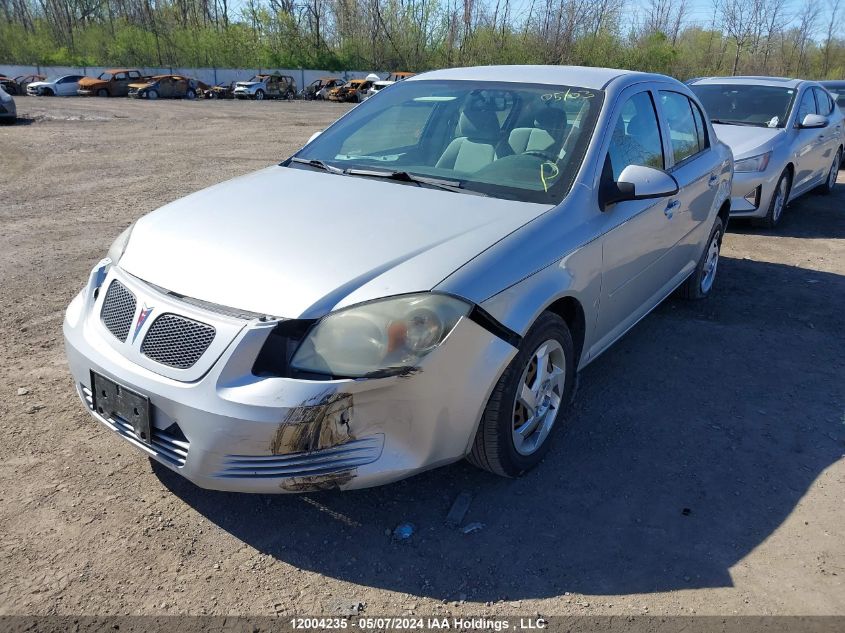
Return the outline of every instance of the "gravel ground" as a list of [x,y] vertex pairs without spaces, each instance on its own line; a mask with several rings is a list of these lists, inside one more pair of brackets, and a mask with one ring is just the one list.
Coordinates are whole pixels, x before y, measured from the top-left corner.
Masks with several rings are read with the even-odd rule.
[[[93,421],[78,402],[62,355],[62,311],[115,236],[133,219],[187,193],[278,161],[343,112],[344,106],[314,103],[187,102],[19,98],[20,125],[0,128],[0,572],[0,614],[404,614],[845,614],[845,464],[842,459],[845,442],[845,185],[831,197],[811,195],[792,205],[780,229],[771,233],[735,224],[727,235],[715,293],[706,303],[668,300],[586,371],[567,426],[542,466],[519,480],[500,480],[460,462],[378,490],[272,497],[204,492],[152,463]],[[444,524],[445,515],[461,490],[474,496],[466,519],[484,526],[468,535]],[[407,544],[393,541],[389,532],[404,520],[414,523],[417,531]]]

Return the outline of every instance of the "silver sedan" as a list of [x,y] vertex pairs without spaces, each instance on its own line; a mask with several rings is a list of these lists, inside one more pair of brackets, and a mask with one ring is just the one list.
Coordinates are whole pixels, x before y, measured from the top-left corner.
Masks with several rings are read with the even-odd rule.
[[693,80],[689,85],[703,104],[719,138],[731,147],[736,162],[730,213],[736,217],[751,218],[770,229],[778,224],[788,202],[815,188],[824,193],[830,193],[834,187],[842,157],[845,132],[842,113],[827,90],[816,82],[790,79],[751,77],[716,77]]
[[17,117],[15,101],[13,97],[6,92],[0,86],[0,122],[9,123],[14,123]]
[[[414,76],[356,107],[279,165],[200,191],[141,218],[117,239],[68,308],[64,324],[67,356],[80,399],[100,423],[145,453],[203,487],[247,492],[288,492],[378,485],[464,458],[494,473],[513,477],[536,465],[548,450],[554,429],[563,425],[578,373],[677,288],[688,298],[705,298],[713,289],[728,212],[733,163],[730,150],[718,141],[695,96],[685,85],[665,76],[604,69],[529,66],[450,69]],[[344,190],[331,206],[313,204],[314,190]]]

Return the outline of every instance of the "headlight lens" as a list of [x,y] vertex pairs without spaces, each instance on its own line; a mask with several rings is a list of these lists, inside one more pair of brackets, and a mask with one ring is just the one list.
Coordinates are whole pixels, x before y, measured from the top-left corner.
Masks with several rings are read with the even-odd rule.
[[765,170],[769,163],[772,154],[771,150],[763,154],[735,161],[734,168],[734,172],[761,172]]
[[132,230],[134,227],[134,222],[116,238],[109,249],[107,256],[111,261],[113,265],[117,265],[119,261],[126,249]]
[[438,346],[454,328],[460,318],[469,313],[471,306],[464,301],[445,295],[426,293],[396,297],[338,311],[322,319],[298,348],[290,364],[298,370],[335,376],[358,377],[383,373],[399,373],[417,365],[420,360]]

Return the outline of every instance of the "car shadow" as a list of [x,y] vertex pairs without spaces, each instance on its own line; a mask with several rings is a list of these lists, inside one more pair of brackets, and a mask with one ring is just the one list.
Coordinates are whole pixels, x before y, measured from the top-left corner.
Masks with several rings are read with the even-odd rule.
[[829,196],[820,195],[813,192],[806,194],[791,202],[785,211],[778,226],[774,230],[754,226],[750,221],[732,218],[729,224],[729,232],[751,235],[769,235],[777,237],[792,237],[808,239],[845,239],[845,185],[840,174],[840,181]]
[[[845,276],[756,261],[723,258],[715,294],[701,303],[671,298],[582,373],[579,392],[564,428],[559,429],[548,457],[538,468],[515,480],[501,479],[460,462],[378,489],[293,496],[242,495],[201,490],[161,465],[154,468],[164,485],[217,526],[261,552],[292,565],[352,583],[454,601],[461,594],[474,601],[540,598],[575,592],[586,594],[625,594],[732,585],[730,568],[774,533],[824,470],[842,457],[845,348],[841,332],[845,295]],[[468,534],[444,524],[450,505],[462,490],[474,497],[462,525],[482,524]],[[415,524],[415,534],[405,543],[391,538],[391,531],[403,521]]]

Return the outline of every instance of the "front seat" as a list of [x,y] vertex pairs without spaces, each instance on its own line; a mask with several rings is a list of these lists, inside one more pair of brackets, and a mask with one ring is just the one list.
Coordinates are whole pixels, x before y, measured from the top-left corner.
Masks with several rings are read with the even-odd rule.
[[567,124],[567,116],[564,110],[556,108],[545,108],[536,114],[533,127],[513,129],[508,138],[508,144],[513,153],[519,154],[531,151],[541,151],[555,153],[559,151]]
[[459,136],[451,142],[436,163],[436,167],[450,169],[460,172],[473,173],[492,163],[496,158],[495,148],[499,140],[500,128],[498,119],[493,111],[478,109],[465,109],[460,115],[456,131]]

